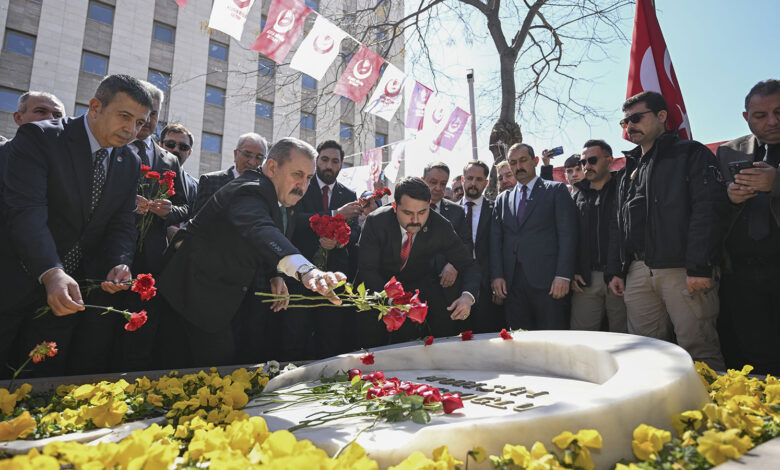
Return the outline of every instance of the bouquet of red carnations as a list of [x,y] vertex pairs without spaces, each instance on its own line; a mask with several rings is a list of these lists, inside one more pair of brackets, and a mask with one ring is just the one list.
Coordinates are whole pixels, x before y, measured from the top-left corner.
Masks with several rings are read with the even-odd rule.
[[[321,238],[333,239],[342,247],[349,243],[349,238],[351,233],[351,229],[347,223],[345,218],[342,214],[337,214],[333,216],[316,214],[309,218],[310,226],[317,236]],[[320,246],[314,256],[313,263],[322,270],[327,270],[328,251]]]
[[362,207],[366,207],[371,200],[379,200],[386,195],[391,195],[390,189],[386,187],[381,188],[383,189],[377,189],[371,196],[358,199]]
[[[161,175],[159,172],[151,171],[151,167],[141,164],[141,171],[144,178],[139,184],[139,194],[151,201],[158,199],[172,197],[175,193],[174,184],[176,173],[170,170],[166,171]],[[144,239],[148,231],[151,226],[154,215],[152,212],[147,212],[141,216],[137,224],[139,232],[138,241],[138,251],[140,252],[142,248]]]

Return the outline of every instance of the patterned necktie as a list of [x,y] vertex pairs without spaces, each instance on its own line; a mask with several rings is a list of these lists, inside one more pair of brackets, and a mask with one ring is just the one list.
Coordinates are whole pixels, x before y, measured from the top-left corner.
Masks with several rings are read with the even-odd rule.
[[151,167],[150,161],[148,156],[147,149],[145,142],[138,140],[137,139],[134,143],[138,150],[138,154],[141,159],[142,164],[146,165]]
[[523,185],[521,189],[522,191],[521,199],[518,205],[517,211],[517,215],[518,223],[522,222],[527,203],[527,186]]
[[322,196],[323,208],[324,210],[328,210],[329,206],[329,196],[328,198],[329,192],[329,187],[325,185],[322,189]]
[[433,203],[430,204],[430,209],[435,212],[437,211],[437,205]]
[[400,269],[403,269],[408,259],[410,253],[412,241],[412,233],[406,231],[406,239],[403,244],[401,248],[400,257]]

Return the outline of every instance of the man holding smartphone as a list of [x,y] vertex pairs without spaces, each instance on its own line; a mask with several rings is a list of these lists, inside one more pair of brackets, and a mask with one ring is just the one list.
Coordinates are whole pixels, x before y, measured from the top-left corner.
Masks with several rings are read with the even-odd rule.
[[721,292],[721,315],[719,329],[727,366],[740,367],[744,364],[753,364],[755,373],[776,375],[780,373],[780,354],[777,346],[780,342],[780,294],[775,286],[780,275],[780,179],[777,175],[780,158],[780,80],[766,80],[756,84],[747,95],[743,115],[751,132],[718,148],[717,155],[722,171],[728,177],[728,196],[732,204],[733,211],[725,243],[726,260]]

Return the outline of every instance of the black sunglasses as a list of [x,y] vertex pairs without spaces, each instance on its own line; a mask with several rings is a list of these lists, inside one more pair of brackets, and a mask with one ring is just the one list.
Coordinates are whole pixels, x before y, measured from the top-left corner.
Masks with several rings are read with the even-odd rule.
[[587,163],[593,166],[597,164],[599,157],[597,156],[591,156],[593,157],[583,158],[579,161],[580,166],[585,167]]
[[619,121],[620,126],[625,129],[627,126],[629,121],[634,124],[639,123],[642,118],[642,115],[652,112],[652,110],[647,110],[649,111],[638,112],[630,115]]
[[172,150],[175,149],[178,145],[178,147],[181,151],[186,152],[188,151],[192,148],[189,144],[178,142],[174,140],[166,140],[162,142],[165,147]]

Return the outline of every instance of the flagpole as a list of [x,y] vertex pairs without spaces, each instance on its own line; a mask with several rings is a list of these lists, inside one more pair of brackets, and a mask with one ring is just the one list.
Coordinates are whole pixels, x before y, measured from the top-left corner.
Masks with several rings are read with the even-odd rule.
[[477,144],[476,121],[476,117],[474,93],[474,69],[468,69],[466,75],[469,88],[469,95],[471,118],[472,149],[473,159],[478,161],[478,148]]

